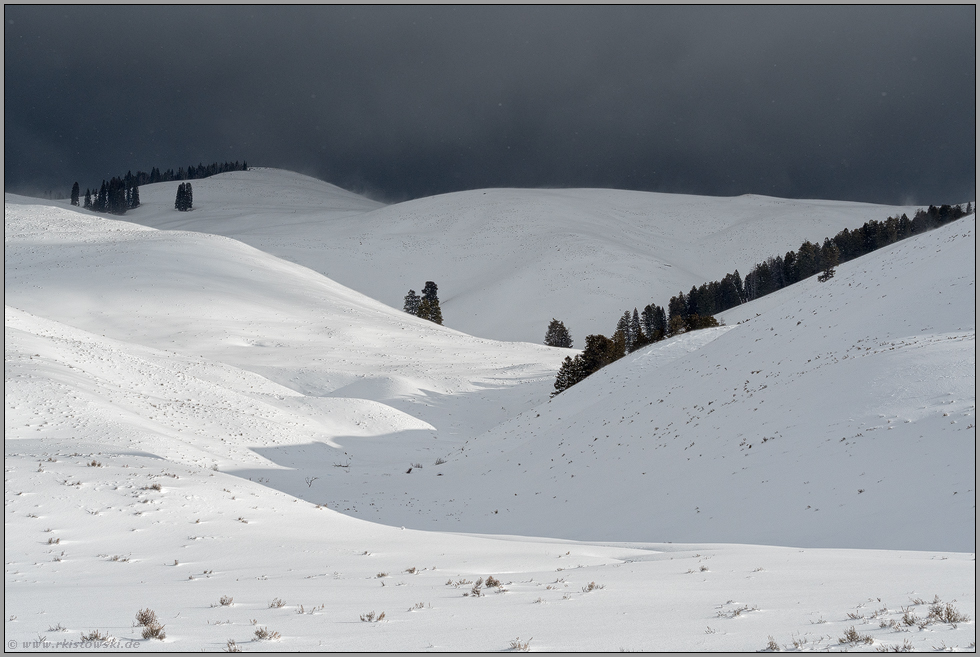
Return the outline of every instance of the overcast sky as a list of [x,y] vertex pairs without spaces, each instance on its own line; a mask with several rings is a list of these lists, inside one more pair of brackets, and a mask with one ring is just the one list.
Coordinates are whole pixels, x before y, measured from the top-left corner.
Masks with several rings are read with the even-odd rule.
[[726,7],[713,6],[525,7],[5,6],[5,11],[5,189],[9,191],[97,186],[103,179],[137,170],[244,159],[251,165],[290,168],[387,202],[480,187],[599,187],[715,195],[753,194],[916,204],[967,202],[976,196],[976,18],[974,6]]

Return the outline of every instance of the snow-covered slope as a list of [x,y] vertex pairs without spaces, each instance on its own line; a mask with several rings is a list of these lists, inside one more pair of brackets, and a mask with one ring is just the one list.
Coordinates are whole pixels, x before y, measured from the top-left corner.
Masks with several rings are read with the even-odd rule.
[[970,217],[839,267],[836,278],[821,284],[813,278],[722,315],[728,326],[685,334],[631,354],[543,405],[505,423],[466,445],[445,467],[446,485],[467,480],[470,493],[451,505],[461,529],[523,534],[535,532],[580,539],[710,541],[791,545],[975,550],[975,216]]
[[[225,237],[178,231],[161,231],[57,208],[7,204],[5,216],[6,258],[5,300],[7,305],[102,335],[183,354],[205,357],[255,372],[300,393],[369,399],[417,409],[414,413],[450,432],[485,430],[515,412],[546,398],[563,353],[540,345],[505,343],[471,337],[411,316],[363,296],[301,266],[289,263]],[[512,386],[530,383],[530,388],[514,393]],[[447,405],[457,409],[453,418]]]
[[[5,640],[8,649],[52,648],[98,629],[125,644],[142,638],[133,615],[149,606],[166,626],[167,641],[141,645],[164,650],[219,650],[232,638],[246,650],[506,650],[518,637],[534,650],[758,650],[770,644],[823,649],[975,646],[975,622],[926,622],[933,596],[974,617],[976,564],[965,536],[974,532],[973,296],[973,217],[839,269],[830,284],[805,283],[731,312],[725,329],[692,333],[630,356],[547,402],[562,350],[477,338],[418,320],[302,267],[220,236],[146,228],[7,195],[5,207]],[[378,206],[308,179],[295,193],[354,216]],[[666,481],[656,490],[693,496],[672,507],[647,492],[653,472]],[[792,522],[828,528],[820,513],[850,524],[850,534],[833,527],[833,540]],[[469,595],[476,579],[498,577],[507,591]],[[834,546],[823,550],[732,544],[770,538],[773,545]],[[284,227],[290,213],[265,209],[255,215]],[[505,532],[557,538],[459,535],[457,531]],[[195,205],[205,211],[204,181],[195,181]],[[262,627],[282,634],[270,643],[255,636]],[[845,642],[851,627],[871,644]],[[891,302],[908,306],[901,321]],[[635,429],[654,419],[655,433]],[[909,611],[925,628],[905,624]],[[902,546],[944,551],[901,552]]]
[[[961,553],[789,548],[715,544],[592,544],[533,538],[472,536],[408,530],[365,522],[269,488],[266,480],[249,481],[224,472],[229,460],[248,466],[259,459],[246,447],[275,439],[285,425],[304,438],[312,429],[286,402],[296,395],[255,375],[214,362],[121,342],[8,308],[5,315],[5,639],[7,650],[103,648],[191,651],[228,649],[230,641],[246,651],[263,650],[503,650],[528,640],[532,650],[759,650],[771,644],[829,650],[859,647],[928,649],[934,646],[967,649],[975,638],[975,623],[929,621],[930,606],[969,615],[975,604],[974,556]],[[164,642],[146,641],[132,621],[142,609],[154,610],[167,635]],[[347,417],[336,407],[323,409],[337,430],[356,431],[372,409]],[[475,582],[493,575],[504,585],[471,593]],[[924,630],[903,623],[910,615],[927,624]],[[861,643],[843,642],[855,626]],[[106,642],[81,641],[97,630]],[[255,634],[264,628],[276,638],[264,641]]]
[[654,302],[665,307],[671,296],[739,269],[743,275],[757,262],[798,248],[804,239],[818,242],[844,229],[905,212],[912,216],[916,208],[816,200],[792,200],[758,196],[724,198],[595,189],[546,190],[530,189],[488,189],[445,194],[384,207],[324,183],[282,170],[256,169],[193,181],[195,211],[186,214],[173,211],[176,182],[141,187],[142,207],[125,215],[126,220],[157,228],[190,230],[229,236],[267,252],[308,267],[398,309],[409,289],[419,292],[428,279],[438,283],[446,325],[470,334],[502,340],[541,342],[550,319],[563,319],[579,346],[589,333],[611,334],[622,311]]

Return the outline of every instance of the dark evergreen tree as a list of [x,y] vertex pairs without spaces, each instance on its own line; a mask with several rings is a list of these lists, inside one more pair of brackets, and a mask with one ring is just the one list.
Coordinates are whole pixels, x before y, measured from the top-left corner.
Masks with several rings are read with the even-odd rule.
[[92,209],[92,196],[91,191],[88,187],[85,192],[84,201],[84,209]]
[[130,207],[135,209],[141,205],[139,193],[139,187],[134,184],[131,192]]
[[553,318],[550,323],[547,329],[544,343],[549,346],[555,347],[572,348],[572,339],[568,330],[562,322]]
[[666,332],[667,324],[665,312],[662,308],[654,304],[648,304],[644,309],[642,315],[643,329],[646,337],[649,342],[655,342],[664,339]]
[[[566,356],[557,374],[554,386],[554,392],[550,395],[553,397],[559,394],[573,385],[572,380],[572,371],[575,365],[575,362],[572,357]],[[580,356],[575,357],[580,360]]]
[[612,360],[617,360],[626,355],[627,351],[626,345],[627,341],[627,337],[624,331],[618,330],[613,334],[611,341],[613,346],[612,349]]
[[433,281],[427,281],[422,292],[422,302],[420,305],[420,318],[422,315],[422,306],[426,305],[425,311],[427,316],[425,318],[436,323],[441,325],[443,321],[438,295],[438,287]]
[[175,208],[180,211],[188,211],[192,209],[193,199],[191,185],[190,183],[182,183],[178,185],[176,198],[175,201]]
[[806,240],[798,250],[797,261],[798,280],[803,280],[815,274],[819,271],[819,264],[820,250],[818,246]]
[[100,188],[94,210],[101,212],[106,212],[108,209],[108,185],[104,179]]
[[71,205],[75,206],[79,206],[79,186],[78,182],[75,182],[72,187],[71,192],[70,201]]
[[644,336],[641,327],[638,310],[635,307],[629,325],[629,338],[626,352],[631,353],[645,344]]
[[129,206],[127,201],[125,184],[122,179],[113,177],[109,182],[107,189],[107,203],[105,211],[113,214],[122,215],[126,212]]
[[587,336],[585,349],[581,355],[582,359],[582,365],[580,373],[583,378],[595,372],[618,359],[622,356],[615,341],[600,334]]
[[623,316],[618,320],[616,330],[614,333],[614,339],[617,334],[621,335],[624,348],[624,354],[630,352],[633,344],[633,337],[630,330],[631,318],[629,311],[625,311]]
[[671,337],[683,333],[687,330],[687,322],[685,317],[681,316],[676,316],[668,321],[667,335]]
[[[821,270],[825,272],[837,266],[840,261],[840,251],[834,242],[827,238],[824,241],[820,254]],[[895,220],[896,234],[897,234],[898,219]]]
[[684,293],[681,291],[678,295],[670,299],[668,305],[668,334],[674,336],[675,332],[672,327],[683,327],[687,314],[687,305]]
[[180,183],[178,186],[175,201],[175,208],[179,211],[185,211],[188,209],[187,200],[186,188],[184,183]]
[[418,316],[419,312],[419,307],[422,299],[416,294],[414,290],[410,289],[404,300],[404,306],[403,308],[405,312]]
[[422,298],[419,304],[417,315],[419,318],[432,321],[432,304],[430,300],[425,298]]

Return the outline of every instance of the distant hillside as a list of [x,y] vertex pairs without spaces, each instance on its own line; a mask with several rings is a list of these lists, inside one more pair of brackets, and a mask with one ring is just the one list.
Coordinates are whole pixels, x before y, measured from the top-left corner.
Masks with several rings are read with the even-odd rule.
[[916,208],[846,202],[791,200],[757,196],[723,198],[594,189],[547,190],[495,189],[454,193],[385,206],[311,178],[280,170],[256,169],[222,175],[195,182],[195,212],[179,214],[172,209],[177,183],[142,187],[142,207],[126,215],[126,220],[158,228],[191,230],[228,236],[307,267],[398,309],[410,288],[418,292],[428,279],[439,284],[445,325],[467,333],[495,339],[542,342],[550,319],[562,319],[580,348],[589,333],[611,334],[622,311],[653,302],[663,306],[671,296],[739,269],[743,275],[757,262],[798,247],[803,240],[820,241],[844,229],[905,212],[912,216]]

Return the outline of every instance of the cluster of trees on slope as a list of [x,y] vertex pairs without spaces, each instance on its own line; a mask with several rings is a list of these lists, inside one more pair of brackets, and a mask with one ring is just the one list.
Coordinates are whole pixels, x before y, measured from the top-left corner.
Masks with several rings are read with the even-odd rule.
[[178,187],[175,200],[175,208],[179,211],[188,211],[192,209],[193,203],[193,195],[191,183],[181,183]]
[[443,321],[440,304],[438,297],[438,287],[433,281],[428,281],[423,289],[421,298],[411,288],[404,299],[404,311],[419,317],[433,322],[442,325]]
[[[108,181],[103,180],[101,187],[97,190],[86,189],[84,197],[84,207],[94,211],[122,215],[129,209],[139,207],[140,203],[138,186],[130,179],[121,179],[115,177]],[[79,206],[79,187],[77,182],[72,186],[71,197],[71,205]]]
[[[232,171],[248,171],[247,162],[235,162],[189,165],[185,170],[182,166],[175,172],[171,168],[162,173],[156,166],[148,173],[139,170],[135,175],[130,171],[122,178],[113,177],[109,182],[103,180],[102,185],[98,190],[86,189],[84,200],[84,208],[95,211],[122,215],[129,209],[140,207],[138,186],[152,183],[205,178],[217,174]],[[71,205],[79,206],[80,197],[79,185],[75,181],[71,193]],[[181,197],[178,190],[178,202]]]
[[[825,239],[822,246],[805,241],[798,251],[789,251],[782,257],[771,257],[762,263],[758,263],[745,278],[744,285],[745,301],[750,301],[802,280],[819,272],[832,270],[837,264],[849,261],[895,242],[949,223],[973,213],[972,204],[968,203],[965,208],[958,205],[929,206],[928,210],[919,209],[911,220],[904,214],[899,217],[890,217],[883,221],[871,220],[852,232],[846,228],[832,238]],[[711,312],[721,312],[737,305],[717,304]]]
[[[632,312],[626,311],[619,321],[611,339],[601,334],[588,335],[583,353],[572,357],[566,357],[557,375],[552,396],[556,395],[609,364],[642,347],[686,331],[718,326],[717,320],[711,315],[687,314],[674,298],[670,307],[670,315],[661,307],[651,303],[644,307],[642,315],[635,307]],[[556,333],[567,332],[562,322],[551,320],[554,326],[557,322]],[[551,346],[571,346],[570,337],[567,345],[545,341]]]
[[[966,207],[945,205],[917,211],[912,220],[904,214],[900,217],[890,217],[884,221],[871,220],[852,232],[845,228],[834,237],[825,239],[822,246],[804,240],[799,250],[786,252],[785,256],[771,257],[753,268],[743,281],[737,270],[718,281],[695,286],[686,294],[682,291],[670,299],[667,312],[655,304],[646,305],[641,315],[635,308],[621,317],[611,340],[600,334],[587,336],[583,354],[565,358],[556,378],[554,396],[612,362],[641,347],[684,332],[719,325],[713,315],[770,293],[821,272],[820,281],[831,279],[837,265],[898,241],[954,221],[973,212],[970,202]],[[571,346],[570,336],[567,344],[558,344],[554,336],[561,334],[569,335],[562,322],[553,319],[544,342],[551,346]]]

